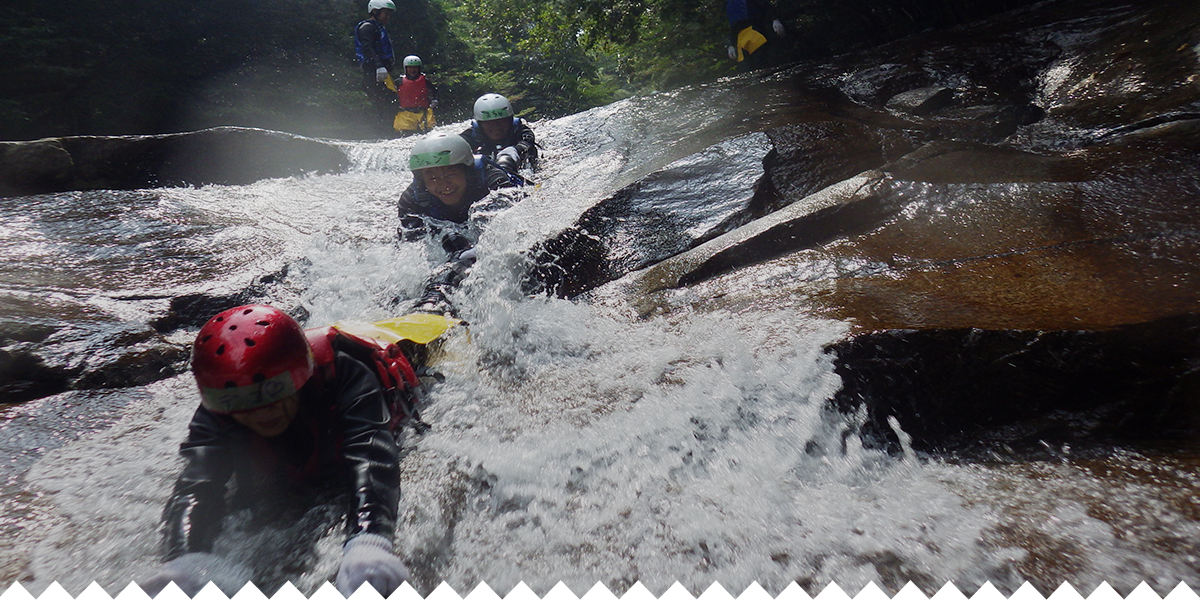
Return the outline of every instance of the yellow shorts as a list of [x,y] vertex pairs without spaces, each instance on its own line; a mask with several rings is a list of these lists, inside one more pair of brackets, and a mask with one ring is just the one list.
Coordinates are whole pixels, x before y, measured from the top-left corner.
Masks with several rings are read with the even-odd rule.
[[737,61],[740,62],[744,61],[743,49],[746,54],[751,54],[768,41],[764,35],[758,32],[751,27],[747,27],[739,32],[737,38]]
[[436,125],[432,109],[427,108],[416,112],[412,112],[402,109],[396,115],[393,124],[394,129],[399,132],[417,131],[422,132],[429,131]]

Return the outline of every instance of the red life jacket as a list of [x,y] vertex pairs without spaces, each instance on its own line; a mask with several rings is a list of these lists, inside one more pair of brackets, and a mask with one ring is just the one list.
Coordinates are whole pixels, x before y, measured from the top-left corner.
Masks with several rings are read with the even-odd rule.
[[335,352],[340,350],[372,368],[388,396],[392,411],[392,419],[388,427],[394,431],[409,421],[421,433],[429,427],[419,419],[417,407],[421,383],[407,358],[397,345],[370,338],[357,336],[330,326],[304,330],[313,351],[318,373],[325,382],[334,382],[336,374],[334,368]]
[[[331,384],[336,380],[335,363],[335,351],[342,351],[371,368],[387,394],[391,417],[388,427],[390,431],[395,432],[410,423],[419,434],[430,428],[421,420],[417,411],[417,404],[421,382],[400,347],[379,340],[354,335],[329,326],[305,330],[306,338],[313,351],[317,369],[315,374],[323,384]],[[281,458],[269,441],[259,436],[251,436],[252,454],[259,458],[250,465],[259,474],[267,476],[278,471],[295,484],[307,482],[318,473],[323,456],[340,453],[341,439],[332,439],[332,449],[322,449],[322,430],[317,419],[307,423],[313,442],[312,452],[300,463],[288,463]],[[330,406],[329,418],[334,417],[334,407]]]
[[406,76],[400,78],[395,82],[397,86],[397,94],[401,108],[429,108],[430,104],[428,84],[424,74],[421,74],[417,79],[410,79]]

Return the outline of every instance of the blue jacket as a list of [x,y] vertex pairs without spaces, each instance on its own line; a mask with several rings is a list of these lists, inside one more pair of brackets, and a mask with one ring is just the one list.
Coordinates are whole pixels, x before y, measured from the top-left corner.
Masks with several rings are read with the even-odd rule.
[[770,31],[770,22],[777,18],[772,6],[766,0],[726,0],[726,10],[731,30],[731,44],[736,45],[737,34],[746,27],[754,27],[759,33],[766,34]]
[[380,66],[391,70],[394,65],[394,54],[390,38],[384,26],[373,19],[367,19],[358,23],[353,32],[356,56],[363,71],[375,72]]

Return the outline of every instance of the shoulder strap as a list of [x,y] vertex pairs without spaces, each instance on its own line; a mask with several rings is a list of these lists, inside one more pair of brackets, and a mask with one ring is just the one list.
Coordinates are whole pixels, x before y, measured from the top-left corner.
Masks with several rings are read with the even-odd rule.
[[339,336],[339,331],[331,326],[305,330],[306,337],[313,353],[317,371],[325,382],[332,382],[335,377],[334,354],[333,342]]
[[398,345],[367,337],[358,336],[330,326],[306,330],[306,336],[312,349],[319,372],[327,383],[334,379],[334,358],[336,351],[342,351],[372,368],[375,375],[389,395],[392,406],[392,429],[410,421],[419,433],[430,428],[420,418],[417,405],[422,394],[421,381],[405,353]]

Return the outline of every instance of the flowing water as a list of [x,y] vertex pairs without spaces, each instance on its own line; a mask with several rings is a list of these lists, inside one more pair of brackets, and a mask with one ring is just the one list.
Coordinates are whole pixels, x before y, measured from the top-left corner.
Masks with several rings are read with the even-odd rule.
[[[815,594],[832,580],[851,593],[872,580],[894,592],[911,579],[930,594],[950,581],[969,594],[987,581],[1010,593],[1027,579],[1049,587],[1068,580],[1085,594],[1105,580],[1125,594],[1144,579],[1163,595],[1181,581],[1199,584],[1200,516],[1196,468],[1180,459],[1123,451],[1077,456],[1065,449],[1056,461],[961,464],[912,454],[889,455],[860,446],[852,418],[829,412],[824,404],[841,385],[822,347],[846,334],[846,325],[785,310],[686,313],[639,321],[609,308],[520,293],[524,250],[573,223],[584,210],[622,187],[714,145],[762,127],[734,113],[741,85],[721,82],[702,88],[629,100],[571,117],[534,124],[545,149],[538,187],[510,208],[495,211],[479,237],[480,260],[455,300],[471,330],[446,341],[436,364],[447,380],[434,388],[422,415],[434,429],[406,441],[397,549],[425,594],[443,580],[464,595],[482,581],[502,596],[522,580],[541,595],[561,580],[580,595],[599,581],[618,594],[639,581],[658,595],[678,580],[696,595],[717,581],[735,595],[755,581],[775,595],[794,580]],[[395,242],[395,198],[410,179],[404,165],[412,139],[346,145],[356,167],[346,174],[263,181],[252,185],[37,196],[0,206],[5,319],[29,326],[104,314],[146,323],[174,296],[243,284],[270,273],[283,273],[272,294],[304,305],[312,327],[340,319],[372,320],[393,315],[393,298],[416,298],[431,267],[445,257],[433,244]],[[134,388],[70,392],[0,409],[0,444],[9,456],[0,501],[0,585],[17,580],[36,596],[55,580],[77,595],[94,579],[113,594],[157,568],[160,512],[181,464],[175,454],[198,399],[188,375]],[[258,571],[255,580],[269,596],[286,578],[308,595],[336,573],[341,540],[336,507],[317,507],[285,527],[255,528],[233,514],[218,550]],[[786,102],[785,91],[768,86],[753,95],[760,115]],[[738,171],[727,176],[749,190],[760,173]],[[172,338],[185,344],[195,331],[180,331]],[[295,543],[315,535],[315,546]]]

